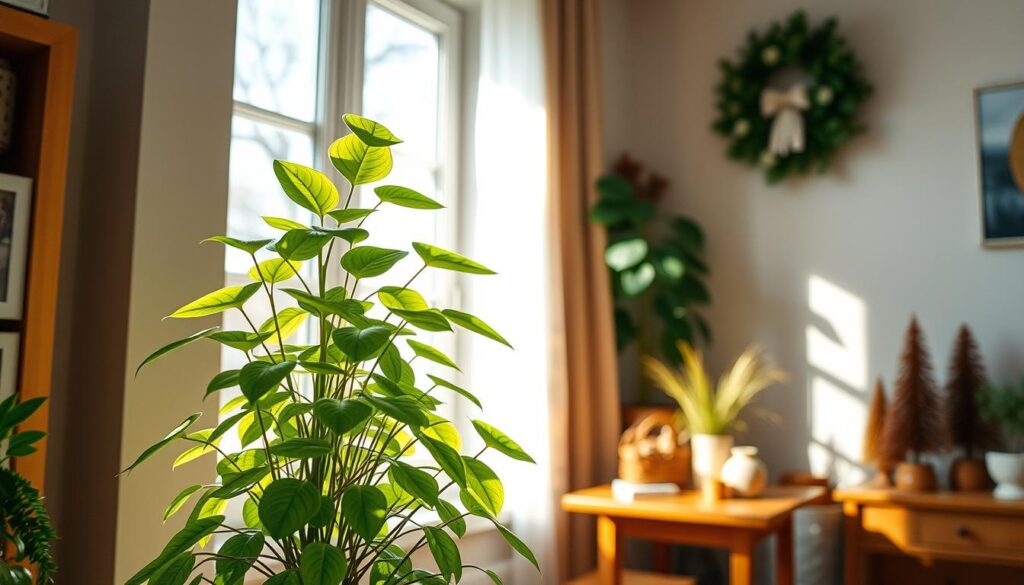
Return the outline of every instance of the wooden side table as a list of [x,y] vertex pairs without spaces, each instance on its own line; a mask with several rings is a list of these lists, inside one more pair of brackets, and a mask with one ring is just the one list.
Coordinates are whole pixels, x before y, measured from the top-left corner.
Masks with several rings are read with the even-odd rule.
[[1011,502],[995,500],[990,492],[946,492],[918,494],[885,489],[858,489],[836,490],[833,497],[843,504],[845,523],[845,558],[846,585],[897,583],[904,585],[923,583],[963,584],[976,583],[1024,583],[1024,501]]
[[790,585],[793,579],[792,548],[792,512],[802,506],[826,501],[826,489],[819,487],[771,487],[761,497],[750,499],[728,499],[712,504],[702,502],[699,492],[687,491],[677,495],[642,498],[630,503],[618,501],[613,498],[610,486],[604,485],[567,494],[562,498],[562,506],[567,512],[597,515],[598,585],[623,585],[623,538],[634,538],[667,543],[722,548],[730,550],[730,585],[752,585],[754,572],[754,547],[760,539],[774,534],[778,536],[777,584]]

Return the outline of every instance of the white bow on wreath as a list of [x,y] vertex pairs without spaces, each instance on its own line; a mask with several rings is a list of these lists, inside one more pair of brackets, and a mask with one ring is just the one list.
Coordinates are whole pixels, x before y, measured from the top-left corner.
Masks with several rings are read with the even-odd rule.
[[761,114],[767,118],[774,117],[770,134],[768,148],[769,152],[780,157],[785,156],[792,152],[797,153],[802,152],[805,146],[804,123],[801,112],[810,106],[805,87],[801,84],[795,84],[785,91],[772,88],[766,88],[762,91],[760,101]]

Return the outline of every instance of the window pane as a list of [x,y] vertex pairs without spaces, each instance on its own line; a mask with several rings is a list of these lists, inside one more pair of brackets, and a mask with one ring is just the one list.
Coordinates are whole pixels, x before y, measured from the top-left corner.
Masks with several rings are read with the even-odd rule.
[[[236,115],[233,119],[229,171],[229,201],[227,235],[241,239],[264,239],[278,233],[264,223],[262,216],[283,217],[308,224],[311,216],[292,202],[283,192],[272,168],[273,159],[281,159],[312,167],[313,149],[312,138],[303,134],[247,119]],[[225,259],[225,272],[245,275],[252,265],[251,259],[239,250],[227,248]]]
[[318,0],[239,0],[235,60],[234,99],[311,123],[315,118],[318,58],[319,4]]

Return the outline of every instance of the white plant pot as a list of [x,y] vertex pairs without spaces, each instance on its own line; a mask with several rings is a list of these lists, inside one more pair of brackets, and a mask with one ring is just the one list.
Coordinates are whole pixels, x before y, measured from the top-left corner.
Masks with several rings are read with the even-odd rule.
[[986,464],[989,474],[997,484],[993,492],[995,499],[1008,500],[1019,500],[1024,499],[1024,454],[1017,453],[989,452],[986,455]]
[[729,435],[716,435],[696,434],[691,437],[692,462],[695,482],[698,487],[702,486],[705,479],[721,481],[721,470],[724,464],[729,457],[731,449],[734,443],[734,438]]
[[731,448],[731,457],[726,461],[721,470],[721,479],[723,484],[734,491],[738,495],[744,497],[754,497],[760,495],[764,490],[767,484],[767,469],[764,463],[757,458],[758,448],[750,446],[740,446]]

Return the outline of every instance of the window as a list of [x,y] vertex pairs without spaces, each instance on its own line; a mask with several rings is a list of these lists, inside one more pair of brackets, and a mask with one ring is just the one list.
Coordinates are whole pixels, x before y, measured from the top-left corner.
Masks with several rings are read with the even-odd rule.
[[[280,217],[309,224],[311,217],[284,198],[270,165],[275,158],[324,169],[329,142],[346,132],[340,119],[343,112],[356,111],[393,129],[405,141],[393,148],[394,170],[384,183],[408,186],[438,200],[448,208],[440,214],[388,206],[386,230],[374,231],[373,218],[367,222],[372,245],[409,249],[411,241],[421,241],[447,248],[458,248],[458,174],[459,13],[439,0],[239,0],[236,39],[233,119],[229,177],[228,235],[249,239],[270,237],[263,216]],[[458,306],[458,279],[442,271],[424,271],[414,285],[432,306],[443,308]],[[247,284],[252,260],[236,249],[226,250],[225,279],[228,285]],[[405,282],[419,266],[411,261],[401,263],[384,278],[388,284]],[[458,358],[452,334],[418,337]],[[254,296],[249,317],[257,328],[272,314],[269,306],[258,307]],[[250,330],[245,318],[233,312],[224,319],[226,330]],[[224,368],[240,368],[243,358],[234,350],[225,350],[222,360]],[[371,207],[377,203],[371,187],[357,191],[361,207]],[[381,282],[370,279],[360,285],[360,294],[366,296]],[[343,182],[332,168],[326,172]],[[309,332],[298,330],[295,340]],[[234,398],[225,392],[222,402]]]

